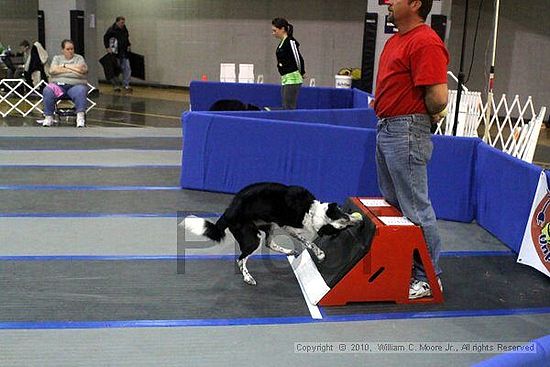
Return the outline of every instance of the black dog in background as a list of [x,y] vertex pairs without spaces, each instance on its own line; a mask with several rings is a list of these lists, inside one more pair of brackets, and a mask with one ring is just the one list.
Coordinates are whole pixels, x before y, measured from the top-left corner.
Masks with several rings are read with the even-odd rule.
[[242,101],[234,99],[223,99],[217,101],[210,107],[209,111],[259,111],[263,109],[255,105],[251,104],[243,103]]

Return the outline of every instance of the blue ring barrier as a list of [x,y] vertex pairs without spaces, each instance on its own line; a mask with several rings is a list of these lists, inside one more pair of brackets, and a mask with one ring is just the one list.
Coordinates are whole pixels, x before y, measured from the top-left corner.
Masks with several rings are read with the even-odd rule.
[[[355,89],[317,88],[303,87],[300,92],[303,99],[299,110],[290,111],[232,112],[190,112],[182,115],[183,141],[182,166],[180,186],[184,188],[232,193],[251,183],[261,181],[275,181],[308,187],[320,200],[342,202],[349,196],[379,196],[374,155],[376,136],[376,116],[368,106],[370,95]],[[476,221],[514,251],[518,253],[541,168],[524,162],[489,146],[479,139],[435,135],[432,140],[434,145],[433,155],[428,167],[430,197],[438,218],[466,222]],[[204,109],[220,98],[240,99],[247,103],[262,105],[280,103],[280,86],[273,85],[205,82],[192,82],[190,88],[193,110]]]

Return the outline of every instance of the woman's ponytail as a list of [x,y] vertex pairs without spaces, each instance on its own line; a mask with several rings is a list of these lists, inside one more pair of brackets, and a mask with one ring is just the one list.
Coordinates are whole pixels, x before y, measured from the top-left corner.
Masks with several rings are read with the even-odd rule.
[[287,29],[287,33],[289,37],[292,37],[293,35],[293,25],[289,23],[288,24]]

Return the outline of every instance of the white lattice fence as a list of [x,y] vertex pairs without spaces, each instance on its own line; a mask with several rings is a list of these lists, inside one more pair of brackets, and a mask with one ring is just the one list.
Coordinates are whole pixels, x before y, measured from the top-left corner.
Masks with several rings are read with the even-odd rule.
[[[479,137],[477,129],[478,129],[480,121],[480,112],[483,107],[483,103],[480,92],[463,91],[461,97],[461,101],[459,110],[456,136]],[[438,125],[436,133],[443,135],[452,135],[455,117],[455,111],[457,95],[457,90],[449,90],[448,99],[448,114],[446,118],[441,121]]]
[[42,113],[41,105],[43,99],[39,89],[46,84],[42,79],[36,86],[31,86],[21,79],[2,79],[0,82],[0,90],[4,91],[0,95],[0,116],[5,117],[14,111],[24,116],[29,115],[32,111],[36,110]]
[[[5,117],[10,114],[15,112],[21,114],[24,118],[34,111],[38,111],[39,113],[43,113],[42,107],[43,97],[40,91],[42,87],[47,84],[42,80],[35,86],[31,86],[21,79],[2,79],[0,82],[0,88],[3,92],[0,95],[0,116]],[[88,112],[97,104],[90,97],[90,95],[96,88],[88,82],[88,98],[87,96],[88,106],[86,112]]]
[[[530,95],[524,104],[517,94],[510,103],[504,93],[498,101],[493,99],[488,103],[483,103],[480,92],[473,92],[465,90],[462,94],[457,123],[456,136],[482,137],[484,141],[492,146],[509,154],[530,163],[532,162],[541,127],[546,113],[546,107],[542,107],[537,114]],[[436,132],[438,134],[452,135],[453,128],[455,121],[456,90],[449,90],[448,116],[439,122]]]

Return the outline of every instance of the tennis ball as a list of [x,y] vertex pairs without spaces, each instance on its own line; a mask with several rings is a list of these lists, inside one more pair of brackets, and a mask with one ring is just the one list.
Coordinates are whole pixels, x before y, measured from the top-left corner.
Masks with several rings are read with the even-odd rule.
[[355,212],[351,214],[350,213],[350,217],[354,220],[357,220],[358,221],[363,219],[363,217],[359,212]]

